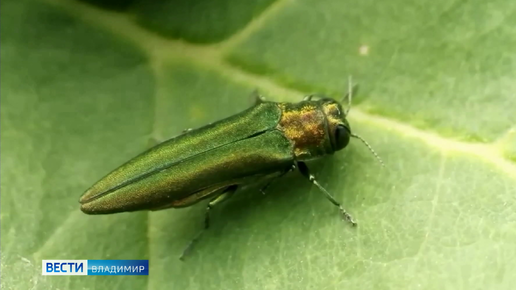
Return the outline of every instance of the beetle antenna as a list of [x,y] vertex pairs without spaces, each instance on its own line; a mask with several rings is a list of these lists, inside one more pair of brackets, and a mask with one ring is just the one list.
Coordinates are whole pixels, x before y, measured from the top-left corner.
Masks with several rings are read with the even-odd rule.
[[347,116],[350,110],[351,106],[352,99],[352,95],[357,93],[358,89],[358,84],[354,85],[352,83],[352,77],[351,74],[348,78],[348,91],[341,101],[342,103],[346,98],[347,100],[347,107],[345,111],[345,115]]
[[[344,97],[341,102],[343,102],[346,97],[348,101],[347,107],[345,112],[345,116],[347,116],[349,112],[351,107],[352,95],[358,91],[358,84],[353,86],[352,81],[352,77],[351,74],[348,78],[348,91],[346,95]],[[377,159],[384,168],[386,166],[385,165],[383,161],[379,156],[369,144],[368,142],[358,135],[351,133],[350,136],[355,138],[361,140],[371,152]]]
[[379,156],[368,143],[363,138],[358,135],[352,133],[350,136],[358,139],[362,141],[368,148],[381,164],[383,168],[385,165],[383,161]]

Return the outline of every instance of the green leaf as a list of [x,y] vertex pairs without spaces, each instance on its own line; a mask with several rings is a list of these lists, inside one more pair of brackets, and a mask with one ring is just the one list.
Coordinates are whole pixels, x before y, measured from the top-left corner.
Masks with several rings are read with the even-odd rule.
[[[66,0],[2,1],[0,31],[2,36],[1,63],[1,289],[462,289],[511,289],[516,282],[516,177],[516,67],[515,48],[516,1],[341,1],[337,0],[215,1],[109,1],[87,0],[92,4]],[[256,88],[270,100],[294,102],[315,91],[338,97],[346,91],[348,74],[361,84],[349,117],[353,131],[365,138],[385,161],[384,170],[361,142],[354,139],[346,149],[309,165],[321,184],[336,196],[360,223],[356,229],[341,221],[337,209],[297,173],[274,182],[264,196],[256,189],[247,190],[213,211],[212,225],[183,263],[177,259],[187,244],[203,226],[204,203],[184,209],[88,217],[79,210],[78,197],[93,183],[119,165],[147,148],[150,139],[162,140],[241,111],[252,104],[251,92]],[[51,277],[41,275],[41,259],[150,259],[150,276]]]

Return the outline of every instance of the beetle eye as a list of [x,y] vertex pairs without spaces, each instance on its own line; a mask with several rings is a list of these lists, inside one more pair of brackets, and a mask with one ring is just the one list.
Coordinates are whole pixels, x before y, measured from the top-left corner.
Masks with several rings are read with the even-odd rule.
[[336,128],[335,132],[335,136],[336,150],[340,150],[347,146],[349,142],[350,138],[350,130],[346,127],[342,125],[338,125]]

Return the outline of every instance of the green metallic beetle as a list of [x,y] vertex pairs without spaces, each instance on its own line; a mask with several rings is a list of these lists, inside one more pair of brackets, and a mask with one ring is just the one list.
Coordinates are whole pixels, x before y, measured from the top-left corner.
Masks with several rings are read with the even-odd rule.
[[[355,221],[333,197],[330,193],[323,188],[309,172],[305,162],[341,150],[347,146],[351,137],[360,138],[378,159],[376,154],[362,138],[352,133],[346,117],[349,109],[345,111],[339,102],[329,98],[313,99],[315,95],[310,95],[298,103],[287,103],[269,102],[258,96],[255,105],[240,113],[201,128],[189,130],[146,151],[111,172],[86,191],[80,199],[81,209],[86,214],[108,214],[132,211],[187,207],[205,199],[211,199],[206,208],[205,229],[209,228],[209,212],[212,207],[232,196],[237,189],[245,185],[278,177],[296,168],[311,182],[319,188],[333,204],[339,208],[343,217],[354,225]],[[348,95],[348,106],[351,101],[352,88],[350,84]],[[202,231],[192,242],[198,239]]]

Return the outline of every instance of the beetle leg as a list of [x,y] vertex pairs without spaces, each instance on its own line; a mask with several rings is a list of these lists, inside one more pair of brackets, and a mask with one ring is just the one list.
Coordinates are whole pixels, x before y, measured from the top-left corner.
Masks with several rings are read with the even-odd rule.
[[183,130],[182,133],[183,134],[184,134],[193,130],[192,128],[187,128]]
[[261,188],[260,187],[260,192],[264,195],[267,193],[265,192],[268,188],[270,185],[272,181],[270,181]]
[[356,223],[351,215],[348,213],[346,211],[338,201],[323,187],[316,181],[315,177],[311,174],[310,173],[308,168],[306,164],[302,162],[297,162],[297,167],[302,175],[306,177],[311,182],[315,185],[325,194],[326,198],[336,206],[338,207],[344,219],[348,221],[354,226],[356,226]]
[[153,137],[149,137],[149,139],[147,141],[146,148],[151,148],[159,144],[160,143],[159,140]]
[[282,173],[276,177],[273,178],[269,181],[261,188],[260,187],[260,192],[264,195],[267,193],[265,192],[268,188],[272,182],[278,178],[279,178],[292,171],[296,169],[295,165],[291,165],[293,166],[289,168]]
[[252,91],[251,96],[255,103],[255,104],[259,104],[265,102],[265,98],[259,93],[258,89],[256,89]]
[[233,185],[226,188],[222,193],[211,200],[208,204],[206,208],[205,217],[205,223],[204,227],[190,242],[184,250],[181,256],[180,255],[180,260],[184,260],[184,257],[190,252],[193,245],[197,242],[204,232],[204,231],[208,229],[210,225],[210,212],[213,207],[217,205],[230,198],[234,194],[237,189],[237,185]]
[[303,101],[311,101],[312,99],[315,95],[313,94],[309,95],[308,95],[303,98]]
[[205,225],[204,229],[208,229],[210,224],[210,220],[209,215],[210,211],[214,206],[219,204],[233,196],[238,186],[234,185],[233,185],[224,190],[221,194],[210,201],[207,206],[205,216]]
[[304,96],[303,99],[303,101],[312,101],[313,98],[319,98],[317,99],[325,98],[325,96],[319,93],[312,93],[312,94]]

